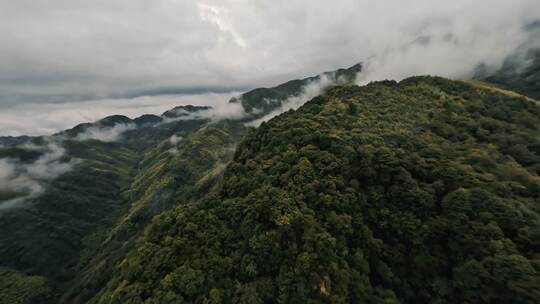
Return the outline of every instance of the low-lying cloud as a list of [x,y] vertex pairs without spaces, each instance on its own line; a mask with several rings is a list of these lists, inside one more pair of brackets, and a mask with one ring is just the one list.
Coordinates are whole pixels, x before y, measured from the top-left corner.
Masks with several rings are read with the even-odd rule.
[[336,82],[325,75],[321,75],[318,79],[314,80],[302,87],[301,91],[298,95],[294,95],[289,97],[285,100],[281,102],[281,106],[275,110],[260,118],[252,121],[245,125],[258,127],[262,122],[266,122],[274,117],[290,110],[295,110],[302,106],[303,104],[317,96],[321,95],[324,91],[326,89],[336,84]]
[[238,91],[229,93],[211,93],[187,95],[173,95],[143,96],[134,98],[118,99],[107,99],[58,103],[47,103],[43,104],[23,103],[2,108],[0,102],[0,136],[41,135],[49,135],[85,122],[93,122],[110,115],[123,115],[133,118],[145,114],[154,114],[158,115],[177,106],[184,105],[211,106],[212,110],[203,114],[205,118],[232,118],[242,114],[237,105],[229,104],[231,98],[239,95]]
[[171,146],[172,147],[168,149],[168,152],[174,155],[176,155],[179,151],[177,146],[183,139],[183,137],[175,134],[169,138],[169,142]]
[[166,117],[161,123],[168,123],[176,121],[185,120],[204,119],[208,119],[212,121],[218,121],[226,119],[238,119],[243,118],[247,114],[243,107],[240,103],[231,103],[229,98],[228,100],[223,99],[222,102],[216,103],[214,105],[207,109],[191,112],[183,111],[183,113],[176,113],[179,114],[184,114],[177,117]]
[[183,140],[183,138],[182,137],[175,134],[173,135],[169,138],[169,141],[172,146],[176,146],[179,142]]
[[96,126],[90,127],[83,132],[77,135],[75,139],[78,140],[87,140],[91,139],[98,140],[105,142],[111,142],[118,141],[121,137],[124,132],[135,129],[137,127],[133,122],[129,124],[116,124],[113,126],[108,127]]
[[10,194],[14,197],[0,202],[0,211],[20,206],[26,201],[37,196],[43,192],[45,183],[71,170],[73,166],[77,163],[77,160],[71,160],[68,162],[63,161],[62,158],[66,151],[61,147],[59,143],[50,140],[45,146],[39,146],[28,144],[22,146],[22,148],[42,151],[43,153],[39,158],[30,163],[25,163],[15,159],[9,158],[0,158],[0,192]]

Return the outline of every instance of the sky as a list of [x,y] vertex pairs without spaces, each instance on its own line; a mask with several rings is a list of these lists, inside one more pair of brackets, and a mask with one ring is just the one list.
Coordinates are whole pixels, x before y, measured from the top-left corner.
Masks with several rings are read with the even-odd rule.
[[540,0],[461,0],[445,1],[423,0],[333,0],[207,0],[203,1],[169,0],[0,0],[0,135],[49,134],[80,122],[91,121],[110,114],[125,114],[135,116],[145,113],[158,114],[175,105],[185,104],[226,103],[231,95],[260,86],[272,86],[291,79],[309,76],[362,62],[366,68],[358,77],[358,84],[385,79],[399,80],[412,75],[429,74],[455,78],[467,78],[479,63],[496,68],[510,52],[522,45],[535,43],[526,29],[528,25],[540,19]]

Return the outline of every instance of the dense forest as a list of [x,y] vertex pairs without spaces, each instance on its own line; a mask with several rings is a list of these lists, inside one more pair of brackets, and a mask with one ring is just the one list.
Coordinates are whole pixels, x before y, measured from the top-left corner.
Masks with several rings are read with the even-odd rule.
[[297,111],[284,114],[248,134],[241,143],[217,188],[200,201],[182,204],[173,211],[160,215],[145,232],[136,251],[130,253],[97,301],[103,303],[348,303],[536,303],[540,297],[540,176],[540,107],[538,102],[463,83],[430,77],[414,77],[398,83],[391,81],[373,83],[364,87],[348,86],[335,88],[309,102]]
[[[264,110],[262,106],[253,106],[245,117],[234,120],[218,120],[210,118],[211,107],[193,106],[178,106],[159,115],[143,115],[134,119],[119,115],[110,116],[93,123],[85,123],[51,136],[29,137],[0,137],[0,166],[7,164],[22,172],[18,174],[6,173],[17,183],[44,190],[36,193],[23,188],[13,191],[1,183],[4,173],[0,171],[0,268],[3,274],[0,280],[0,303],[86,303],[107,282],[115,270],[114,266],[122,262],[153,217],[172,208],[182,201],[190,201],[200,199],[219,181],[226,166],[232,158],[237,144],[248,129],[244,124],[277,108],[291,96],[301,95],[305,86],[318,80],[323,76],[342,84],[352,81],[361,66],[355,65],[350,68],[324,73],[318,76],[293,81],[271,88],[256,89],[241,95],[242,100],[258,95],[260,105],[266,104],[265,100],[273,99],[273,107]],[[29,171],[40,171],[49,167],[71,168],[56,178],[44,178],[43,172],[34,177]],[[16,208],[8,207],[12,201],[17,201]],[[20,288],[27,285],[33,288]]]
[[[0,303],[537,303],[540,296],[540,103],[529,92],[492,80],[462,82],[429,76],[371,83],[362,87],[351,84],[362,65],[245,93],[231,103],[241,103],[247,114],[243,118],[215,120],[202,115],[209,107],[180,106],[160,115],[145,115],[135,119],[115,115],[94,123],[83,124],[49,137],[0,138],[0,158],[22,166],[36,163],[57,145],[65,152],[54,164],[69,164],[72,169],[53,179],[37,180],[44,191],[38,196],[0,190],[0,204],[25,195],[30,199],[20,207],[0,211]],[[304,86],[317,81],[327,76],[334,85],[295,111],[290,110],[254,128],[245,124],[278,108],[290,97],[300,95]],[[111,141],[87,136],[96,130],[112,130],[119,127],[126,129],[120,138]],[[514,89],[527,97],[505,89]]]
[[[121,261],[145,226],[154,216],[175,206],[177,199],[187,199],[193,196],[202,195],[220,174],[225,165],[232,157],[234,145],[246,128],[241,124],[224,122],[212,123],[207,119],[179,120],[157,125],[155,118],[144,117],[143,124],[136,129],[126,131],[121,141],[109,142],[95,139],[79,140],[78,136],[90,128],[100,127],[111,128],[128,122],[125,116],[112,116],[93,124],[84,124],[56,135],[47,141],[55,141],[66,150],[60,162],[69,163],[76,159],[71,170],[51,181],[45,181],[44,192],[36,197],[30,197],[25,205],[0,212],[0,258],[2,267],[7,267],[0,281],[0,289],[5,296],[0,303],[32,303],[43,297],[65,302],[73,303],[75,297],[83,299],[87,294],[82,285],[99,284],[111,274],[110,266]],[[24,161],[31,163],[40,157],[39,151],[28,149],[17,140],[0,149],[9,160],[23,156]],[[11,282],[24,282],[26,273],[33,275],[27,278],[31,284],[41,283],[43,288],[35,289],[31,295],[21,295],[18,287]],[[44,138],[33,138],[29,141],[39,147],[44,142]],[[172,116],[167,111],[162,117]]]
[[540,0],[438,1],[379,1],[361,0],[321,1],[178,0],[70,1],[0,0],[0,279],[0,304],[540,304]]

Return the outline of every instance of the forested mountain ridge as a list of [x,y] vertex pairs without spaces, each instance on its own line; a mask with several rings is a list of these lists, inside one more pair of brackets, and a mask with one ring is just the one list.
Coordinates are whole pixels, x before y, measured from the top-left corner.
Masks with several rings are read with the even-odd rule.
[[[0,171],[0,181],[10,179],[23,184],[22,190],[17,185],[0,185],[0,266],[4,276],[0,282],[1,303],[33,303],[38,300],[45,302],[83,303],[92,298],[135,244],[136,239],[154,216],[175,206],[181,201],[195,200],[205,195],[221,177],[222,172],[232,157],[237,143],[248,129],[244,124],[248,119],[212,119],[212,107],[187,105],[176,107],[159,115],[146,115],[133,119],[120,115],[110,116],[93,123],[85,123],[51,136],[41,137],[0,137],[0,169],[9,169],[6,176]],[[288,98],[302,93],[303,86],[321,78],[317,76],[298,81],[300,85],[274,99],[279,105]],[[325,73],[325,78],[338,74],[341,80],[353,81],[354,74],[341,70]],[[48,177],[31,173],[51,167]],[[256,103],[252,103],[260,116],[267,113]],[[16,186],[18,191],[9,190]],[[271,97],[264,94],[260,98]]]
[[[356,302],[453,303],[534,302],[539,299],[540,247],[540,107],[537,101],[484,83],[467,83],[434,77],[413,77],[400,82],[384,81],[361,87],[350,84],[360,65],[270,88],[251,91],[231,102],[241,102],[248,114],[240,119],[212,119],[206,114],[212,108],[183,105],[160,115],[145,115],[132,120],[124,116],[112,116],[91,124],[83,124],[48,138],[0,138],[0,157],[23,167],[34,164],[55,149],[66,150],[51,162],[62,168],[65,163],[72,167],[54,179],[36,180],[45,190],[24,206],[0,214],[0,303],[333,303]],[[332,79],[332,85],[346,84],[328,89],[296,111],[289,111],[254,129],[244,124],[280,107],[288,98],[302,93],[304,85],[319,81],[323,76]],[[25,193],[4,193],[0,186],[0,202]]]
[[241,143],[217,188],[199,202],[187,203],[157,217],[147,230],[137,250],[130,253],[97,302],[102,303],[393,303],[536,303],[540,297],[540,176],[540,107],[537,102],[460,82],[431,77],[413,77],[398,83],[391,81],[373,83],[364,87],[336,87],[297,110],[285,113],[249,133]]

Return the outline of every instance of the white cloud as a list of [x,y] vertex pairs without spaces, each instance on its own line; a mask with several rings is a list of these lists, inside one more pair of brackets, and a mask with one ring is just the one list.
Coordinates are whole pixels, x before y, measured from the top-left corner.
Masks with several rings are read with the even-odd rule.
[[[532,38],[524,30],[524,24],[540,17],[540,2],[524,1],[461,1],[442,4],[431,1],[433,10],[430,14],[422,10],[416,10],[412,7],[403,14],[396,15],[395,26],[405,26],[395,32],[382,30],[381,36],[371,37],[370,56],[365,65],[366,69],[360,76],[358,81],[361,85],[374,80],[389,79],[400,80],[409,76],[431,74],[454,78],[465,78],[470,77],[475,68],[481,63],[493,66],[500,66],[504,58],[519,46]],[[410,18],[417,18],[418,22],[411,22]],[[533,8],[537,11],[525,11]]]
[[171,148],[167,150],[170,154],[174,155],[178,154],[179,151],[177,147],[172,147],[174,148]]
[[53,141],[49,141],[46,146],[23,145],[22,148],[40,150],[44,152],[38,159],[31,163],[25,163],[9,158],[0,158],[0,192],[10,192],[19,194],[15,198],[0,202],[0,211],[23,205],[22,204],[26,201],[37,196],[42,193],[44,189],[43,184],[46,181],[51,180],[69,171],[79,161],[73,160],[64,163],[61,159],[66,151],[57,143]]
[[175,134],[173,135],[169,138],[169,140],[170,144],[174,146],[176,146],[179,142],[183,140],[182,136],[178,136]]
[[49,135],[84,122],[93,122],[110,115],[123,115],[134,118],[143,114],[155,114],[159,115],[168,110],[180,105],[212,106],[212,110],[204,114],[206,118],[232,118],[242,114],[238,105],[230,104],[229,100],[240,93],[233,93],[211,93],[188,95],[175,95],[143,96],[135,98],[91,100],[87,101],[59,103],[32,104],[24,103],[3,108],[0,107],[0,136],[39,135]]
[[175,134],[169,138],[169,142],[172,147],[168,149],[168,152],[174,155],[178,153],[179,152],[178,149],[177,144],[181,142],[183,139],[183,137]]
[[45,149],[45,153],[33,163],[24,166],[24,170],[27,174],[33,178],[38,179],[52,179],[70,170],[72,165],[75,163],[71,162],[60,162],[61,157],[65,154],[65,150],[55,142],[49,142]]
[[100,127],[96,126],[88,128],[84,132],[77,135],[76,140],[86,140],[93,139],[102,141],[107,142],[111,142],[119,140],[124,132],[135,129],[136,125],[132,123],[130,124],[116,124],[110,127]]
[[246,124],[245,125],[258,127],[262,122],[265,122],[280,114],[281,114],[290,110],[295,110],[302,106],[303,104],[317,96],[321,95],[325,89],[335,84],[335,82],[331,79],[325,75],[321,75],[318,79],[313,81],[309,83],[303,87],[300,94],[298,95],[288,97],[285,101],[282,101],[282,105],[277,109],[262,117]]
[[230,103],[229,100],[222,102],[213,104],[210,109],[193,112],[186,116],[182,116],[177,118],[167,119],[164,121],[168,122],[176,120],[204,119],[209,119],[213,121],[217,121],[225,119],[238,119],[244,117],[246,114],[243,107],[240,103]]
[[[110,96],[127,96],[150,95],[169,90],[236,88],[251,88],[275,85],[291,79],[306,77],[362,61],[367,69],[358,79],[360,84],[379,79],[398,79],[417,74],[435,74],[448,77],[465,77],[480,63],[498,66],[509,52],[530,39],[523,26],[540,18],[540,0],[457,0],[453,1],[413,0],[405,2],[398,0],[339,0],[331,2],[321,0],[277,1],[223,0],[185,1],[155,0],[110,1],[42,0],[0,0],[0,103],[0,133],[14,135],[23,133],[48,134],[84,121],[92,121],[111,114],[133,115],[147,113],[157,114],[178,104],[196,104],[196,102],[171,102],[178,97],[162,96],[114,99]],[[223,108],[214,117],[220,118],[227,110],[234,117],[239,109]],[[200,94],[204,100],[210,94]]]

